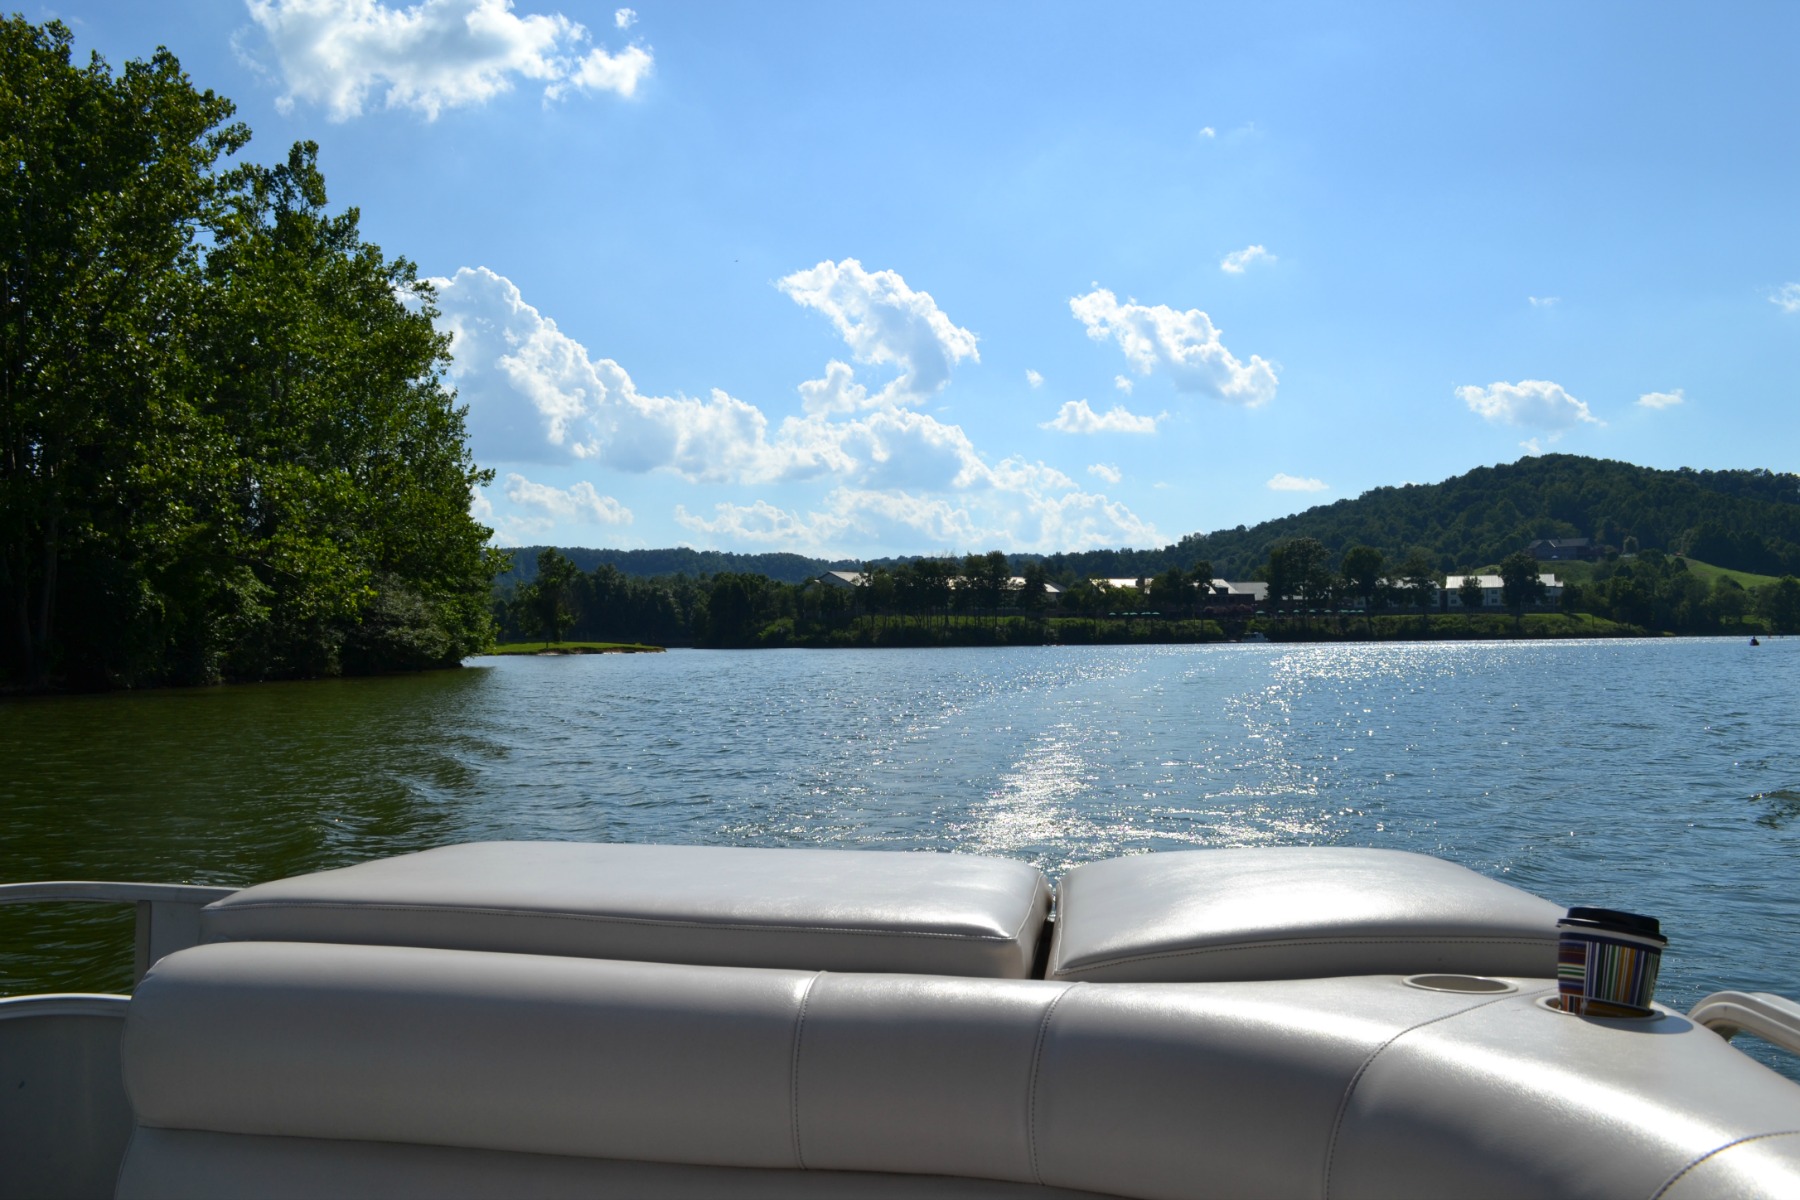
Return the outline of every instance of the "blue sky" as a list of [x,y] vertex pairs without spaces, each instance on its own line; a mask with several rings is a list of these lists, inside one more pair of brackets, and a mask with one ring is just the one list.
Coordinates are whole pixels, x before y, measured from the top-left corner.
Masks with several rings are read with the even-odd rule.
[[1149,545],[1552,449],[1666,467],[1795,469],[1800,440],[1800,94],[1791,77],[1800,6],[1631,4],[1140,5],[856,3],[602,5],[505,0],[140,0],[23,8],[28,19],[61,18],[116,66],[167,44],[198,84],[234,98],[265,162],[299,138],[316,139],[334,204],[359,206],[366,236],[436,278],[477,459],[498,473],[473,506],[501,543],[792,551],[837,556]]

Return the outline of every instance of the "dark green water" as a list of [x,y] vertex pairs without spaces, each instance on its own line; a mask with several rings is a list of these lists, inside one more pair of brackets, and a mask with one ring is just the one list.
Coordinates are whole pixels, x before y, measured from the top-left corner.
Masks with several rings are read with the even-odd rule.
[[[0,705],[0,814],[0,880],[99,879],[235,884],[313,870],[446,840],[454,824],[429,797],[477,787],[477,775],[465,759],[484,751],[465,734],[486,691],[485,673],[477,670],[404,677],[33,700]],[[125,990],[129,978],[130,915],[85,906],[0,906],[0,993],[56,989]]]

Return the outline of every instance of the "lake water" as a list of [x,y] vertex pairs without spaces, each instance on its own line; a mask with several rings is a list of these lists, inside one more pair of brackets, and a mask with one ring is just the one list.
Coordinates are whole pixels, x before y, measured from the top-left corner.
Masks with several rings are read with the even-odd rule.
[[[513,838],[958,850],[1017,857],[1056,873],[1090,859],[1154,850],[1255,845],[1374,845],[1436,854],[1553,899],[1657,914],[1670,938],[1659,997],[1680,1008],[1721,987],[1800,994],[1800,640],[1774,639],[1755,649],[1736,639],[1398,645],[1031,648],[897,651],[678,651],[657,655],[473,660],[467,669],[421,676],[0,703],[0,880],[99,878],[242,884],[455,841]],[[0,909],[0,991],[126,988],[130,963],[128,914],[34,906]]]

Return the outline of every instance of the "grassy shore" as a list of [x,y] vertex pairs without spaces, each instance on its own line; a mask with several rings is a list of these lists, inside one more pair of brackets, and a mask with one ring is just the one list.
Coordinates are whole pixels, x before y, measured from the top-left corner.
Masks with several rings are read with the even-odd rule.
[[511,656],[525,655],[532,656],[548,656],[617,653],[661,653],[664,647],[640,644],[585,641],[548,643],[534,642],[517,642],[500,644],[487,653],[494,655]]

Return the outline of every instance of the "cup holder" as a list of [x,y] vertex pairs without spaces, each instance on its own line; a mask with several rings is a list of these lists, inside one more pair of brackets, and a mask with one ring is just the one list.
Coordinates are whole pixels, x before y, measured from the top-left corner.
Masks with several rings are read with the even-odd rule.
[[[1578,1015],[1583,1019],[1616,1022],[1644,1021],[1657,1019],[1667,1014],[1657,1009],[1642,1013],[1622,1012],[1604,1014],[1591,1012]],[[1553,993],[1538,999],[1538,1005],[1548,1011],[1564,1016],[1573,1016],[1562,1007],[1560,995]]]
[[1516,985],[1497,979],[1465,975],[1445,974],[1425,974],[1404,978],[1403,983],[1407,986],[1427,991],[1480,995],[1495,995],[1514,992],[1518,990]]

